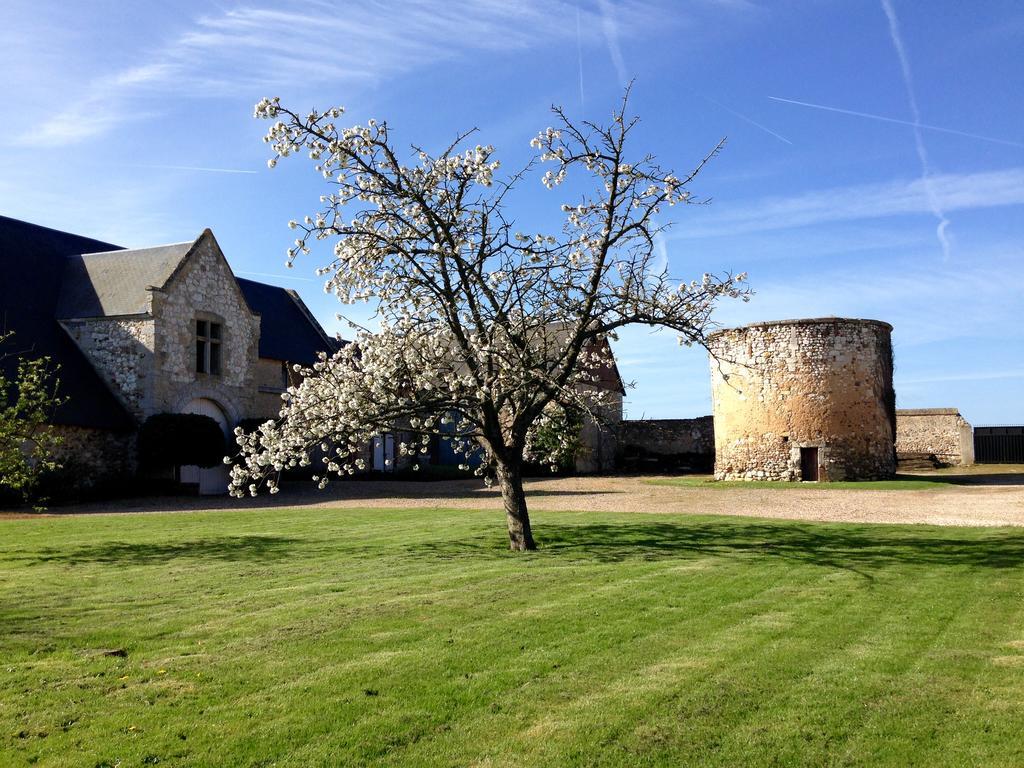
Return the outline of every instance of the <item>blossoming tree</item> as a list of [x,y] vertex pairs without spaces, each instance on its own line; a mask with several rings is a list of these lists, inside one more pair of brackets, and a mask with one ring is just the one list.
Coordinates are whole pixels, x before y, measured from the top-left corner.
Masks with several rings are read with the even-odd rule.
[[[289,225],[300,234],[288,254],[289,265],[316,240],[333,240],[333,259],[318,271],[341,302],[376,301],[379,330],[358,329],[355,341],[303,372],[302,382],[286,391],[280,418],[237,438],[241,449],[232,469],[233,494],[257,493],[264,483],[274,492],[280,470],[316,463],[321,488],[332,475],[352,474],[365,467],[363,448],[375,436],[398,429],[408,436],[399,446],[400,455],[425,454],[434,435],[449,439],[467,458],[476,450],[484,457],[477,473],[496,477],[501,489],[512,550],[535,549],[522,481],[523,461],[556,462],[558,451],[575,443],[569,430],[583,413],[599,418],[608,393],[596,384],[616,330],[633,323],[674,329],[685,343],[702,343],[716,302],[723,296],[746,297],[742,274],[679,283],[656,266],[655,239],[662,227],[655,219],[667,206],[693,201],[687,185],[721,145],[682,178],[660,168],[651,156],[632,158],[627,144],[637,119],[627,117],[625,98],[608,126],[572,122],[559,107],[553,109],[557,122],[530,142],[538,157],[520,172],[499,180],[493,146],[465,146],[470,134],[464,134],[436,157],[415,147],[407,156],[394,145],[385,122],[337,128],[341,107],[300,116],[274,99],[261,100],[255,116],[274,121],[265,139],[275,152],[269,167],[285,156],[307,152],[326,187],[320,212]],[[557,234],[516,232],[507,210],[507,193],[533,171],[536,161],[550,165],[541,182],[550,190],[578,172],[593,190],[561,206],[565,222]]]

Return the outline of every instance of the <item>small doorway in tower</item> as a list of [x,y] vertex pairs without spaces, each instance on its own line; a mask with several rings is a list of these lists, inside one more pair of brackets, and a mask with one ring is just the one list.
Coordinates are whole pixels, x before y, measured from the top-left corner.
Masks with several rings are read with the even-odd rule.
[[817,482],[819,479],[819,473],[818,469],[819,461],[819,449],[816,447],[800,447],[801,471],[801,480],[807,482]]

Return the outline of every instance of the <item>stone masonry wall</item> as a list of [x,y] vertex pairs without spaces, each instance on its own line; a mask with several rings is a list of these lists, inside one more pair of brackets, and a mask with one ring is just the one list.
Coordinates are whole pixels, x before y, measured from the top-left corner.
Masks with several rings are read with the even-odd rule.
[[135,470],[135,433],[117,433],[105,430],[63,425],[56,425],[51,428],[63,441],[55,452],[55,456],[83,487],[87,488],[107,481],[131,476]]
[[957,409],[908,409],[896,411],[897,430],[896,437],[897,454],[920,453],[932,454],[943,463],[954,466],[974,464],[973,428],[961,415]]
[[821,480],[863,479],[892,477],[895,470],[894,439],[894,393],[892,387],[891,325],[877,321],[827,318],[764,323],[713,333],[710,338],[716,464],[715,473],[718,479],[771,480],[801,480],[801,448],[818,448],[818,473]]
[[99,318],[87,320],[65,321],[64,327],[87,356],[93,365],[106,380],[112,390],[132,414],[141,419],[148,412],[152,388],[151,374],[155,341],[154,323],[151,317],[126,317],[122,318]]
[[606,472],[614,470],[617,446],[618,425],[622,422],[623,403],[621,393],[606,393],[610,401],[599,407],[600,423],[589,416],[584,418],[580,433],[580,449],[577,454],[575,462],[577,472],[583,474]]
[[632,447],[641,448],[649,452],[663,455],[684,454],[712,454],[714,450],[714,438],[713,417],[710,415],[691,419],[627,420],[620,424],[619,439],[620,448],[627,450]]

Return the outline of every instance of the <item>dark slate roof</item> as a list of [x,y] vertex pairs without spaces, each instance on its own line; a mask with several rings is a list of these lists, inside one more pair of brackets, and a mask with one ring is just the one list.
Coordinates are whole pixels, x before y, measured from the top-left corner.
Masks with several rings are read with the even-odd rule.
[[326,334],[295,291],[242,278],[236,278],[244,296],[251,309],[261,315],[261,332],[259,344],[259,357],[309,365],[317,361],[317,353],[321,351],[332,353],[337,349],[337,341]]
[[78,348],[60,326],[56,318],[56,309],[66,257],[86,252],[117,249],[115,245],[0,216],[0,310],[0,328],[15,332],[15,337],[5,346],[10,353],[0,364],[5,375],[12,378],[16,370],[18,355],[48,356],[60,365],[60,392],[70,400],[55,413],[55,423],[120,430],[132,428],[133,420]]
[[146,288],[163,286],[194,245],[194,241],[142,249],[117,250],[67,257],[57,309],[57,317],[64,319],[142,314],[148,311],[149,295]]

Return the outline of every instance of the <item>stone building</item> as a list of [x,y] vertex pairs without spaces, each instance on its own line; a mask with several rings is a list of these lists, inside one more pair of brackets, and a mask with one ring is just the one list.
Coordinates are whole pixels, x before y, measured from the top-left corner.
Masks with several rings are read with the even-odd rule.
[[607,339],[601,343],[601,352],[607,361],[599,365],[597,372],[597,381],[591,386],[602,391],[603,402],[596,410],[595,416],[584,417],[580,435],[579,446],[575,459],[575,470],[580,473],[609,472],[615,468],[618,445],[619,429],[623,416],[623,402],[625,394],[625,387]]
[[[236,277],[210,230],[204,230],[194,241],[141,249],[130,249],[0,216],[0,330],[15,331],[13,350],[20,354],[47,356],[60,366],[60,392],[69,399],[54,414],[53,423],[64,439],[61,460],[89,485],[136,473],[136,432],[145,419],[157,413],[196,413],[214,418],[228,437],[241,421],[276,417],[294,364],[311,365],[321,352],[334,352],[339,342],[326,334],[295,291]],[[611,469],[614,453],[614,429],[592,422],[585,423],[577,463],[579,471]],[[227,468],[184,467],[180,479],[197,484],[201,492],[223,492],[227,486]],[[395,435],[386,433],[367,447],[368,465],[375,471],[398,467]],[[598,386],[614,390],[609,422],[621,419],[623,384],[613,361],[602,369]],[[4,373],[11,376],[17,364],[16,354],[0,360]]]
[[901,461],[918,457],[934,458],[938,463],[950,466],[970,465],[974,463],[974,437],[972,427],[955,408],[930,408],[926,409],[901,409],[896,411],[896,446],[897,456]]
[[[65,439],[63,461],[93,481],[130,474],[135,470],[135,431],[147,417],[157,413],[198,413],[215,419],[227,436],[242,419],[276,417],[292,364],[312,364],[320,353],[336,350],[336,342],[327,335],[294,291],[235,277],[210,229],[191,242],[132,250],[0,216],[0,266],[5,277],[0,285],[0,327],[14,332],[14,348],[23,354],[46,355],[59,365],[60,390],[68,399],[52,420]],[[226,468],[184,468],[181,480],[197,483],[202,493],[226,490]],[[4,365],[17,364],[11,356]]]
[[710,335],[716,478],[751,480],[836,480],[892,477],[895,471],[895,402],[890,324],[878,321],[837,318],[823,318],[756,323],[743,327],[718,331]]

